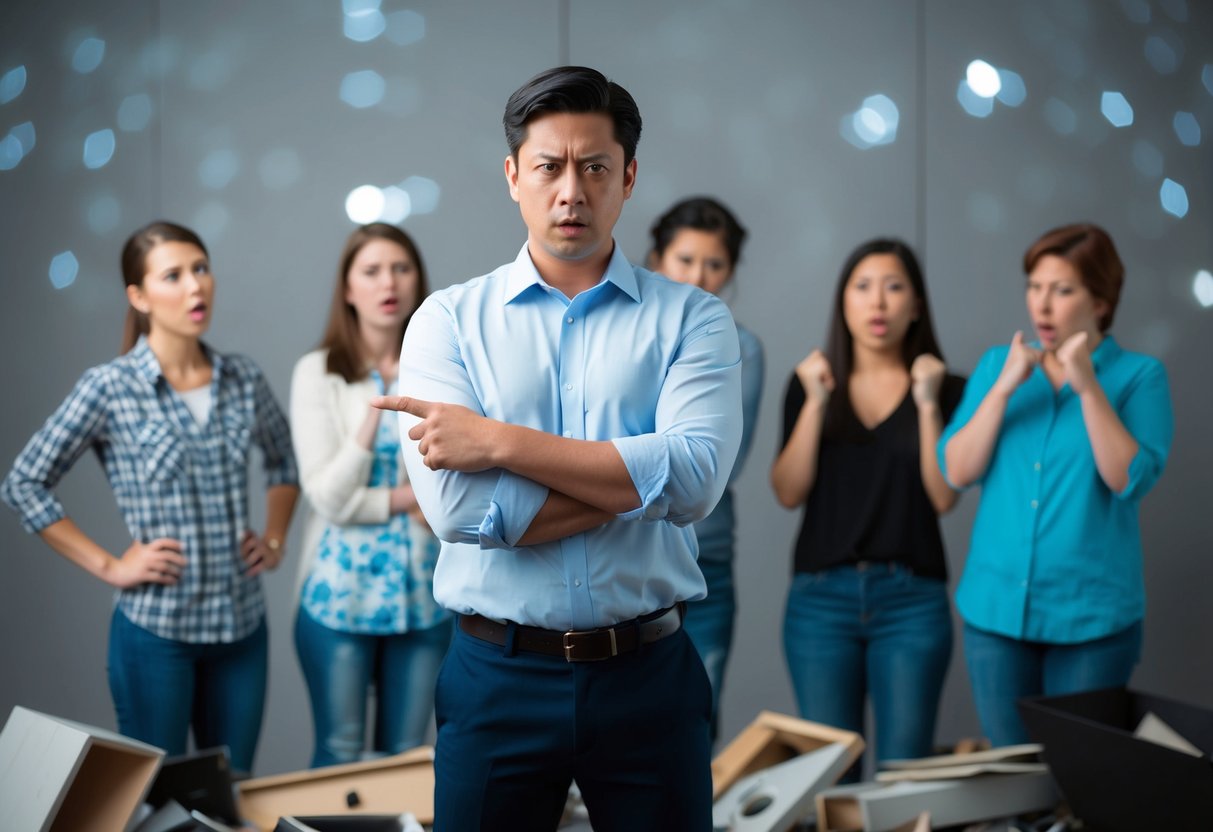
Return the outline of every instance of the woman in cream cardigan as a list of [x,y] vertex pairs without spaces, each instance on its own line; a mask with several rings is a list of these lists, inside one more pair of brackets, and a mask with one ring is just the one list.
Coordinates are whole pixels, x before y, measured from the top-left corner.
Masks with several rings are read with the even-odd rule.
[[312,508],[303,534],[303,583],[295,631],[296,646],[311,698],[316,742],[312,767],[357,761],[364,752],[368,693],[373,684],[376,693],[373,752],[393,754],[421,744],[433,707],[435,680],[451,634],[451,617],[433,600],[432,577],[439,546],[420,513],[400,459],[397,423],[369,405],[372,396],[394,393],[404,328],[427,292],[424,265],[412,240],[395,226],[377,223],[358,228],[348,238],[341,259],[327,327],[320,348],[299,360],[293,374],[290,417],[303,490]]

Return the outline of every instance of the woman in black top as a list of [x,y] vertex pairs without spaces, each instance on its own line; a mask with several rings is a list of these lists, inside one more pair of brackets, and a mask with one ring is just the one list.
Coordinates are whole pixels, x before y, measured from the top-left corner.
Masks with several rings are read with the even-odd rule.
[[947,374],[932,326],[925,283],[911,248],[897,240],[873,240],[858,247],[847,259],[839,278],[826,351],[814,350],[797,367],[786,389],[783,446],[771,471],[772,485],[782,506],[804,508],[784,626],[785,652],[802,717],[862,733],[865,698],[870,695],[875,718],[877,762],[931,754],[939,697],[951,654],[952,632],[946,586],[946,566],[937,517],[952,507],[958,497],[941,475],[933,449],[963,390],[963,379]]

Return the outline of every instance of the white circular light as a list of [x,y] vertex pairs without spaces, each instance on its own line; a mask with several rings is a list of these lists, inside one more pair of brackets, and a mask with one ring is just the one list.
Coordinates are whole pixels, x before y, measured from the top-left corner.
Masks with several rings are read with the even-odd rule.
[[345,208],[347,215],[351,221],[360,225],[378,221],[383,215],[386,201],[383,191],[372,185],[363,185],[352,190],[347,197],[345,203]]
[[998,70],[986,61],[978,59],[971,62],[966,69],[966,81],[975,94],[983,98],[994,98],[1002,88],[1002,81]]
[[1213,307],[1213,275],[1207,270],[1201,270],[1195,275],[1193,283],[1193,292],[1198,302],[1205,308]]

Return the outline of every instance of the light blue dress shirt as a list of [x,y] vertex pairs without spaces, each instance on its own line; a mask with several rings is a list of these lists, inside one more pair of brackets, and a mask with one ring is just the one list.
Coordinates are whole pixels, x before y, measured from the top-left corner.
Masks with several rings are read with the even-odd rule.
[[[629,263],[617,244],[601,282],[570,300],[541,279],[524,245],[515,261],[486,275],[431,295],[414,314],[403,342],[400,393],[426,400],[460,404],[490,418],[580,440],[613,441],[643,502],[640,507],[588,532],[533,547],[515,546],[548,496],[547,487],[499,468],[471,474],[427,469],[412,441],[402,441],[403,457],[420,506],[443,543],[434,577],[435,598],[448,609],[553,629],[607,626],[705,595],[692,524],[711,512],[727,484],[742,433],[739,344],[734,323],[726,304],[702,290],[674,282]],[[402,440],[419,419],[400,413]]]
[[732,483],[737,479],[749,454],[757,421],[765,370],[765,363],[762,345],[757,337],[738,323],[737,332],[741,350],[742,370],[742,396],[743,424],[741,440],[735,463],[729,478],[729,484],[716,507],[708,517],[694,525],[699,547],[699,560],[704,561],[729,561],[733,559],[736,524]]
[[[1124,350],[1108,335],[1092,354],[1095,374],[1114,410],[1140,447],[1129,468],[1129,483],[1121,494],[1113,493],[1099,476],[1083,419],[1080,399],[1067,384],[1055,392],[1044,371],[1037,367],[1009,400],[998,440],[985,475],[968,557],[955,600],[964,621],[982,630],[1026,641],[1069,644],[1098,639],[1123,630],[1143,618],[1145,610],[1138,504],[1163,472],[1174,430],[1166,370],[1157,359]],[[998,377],[1010,348],[1002,345],[986,352],[969,380],[960,405],[938,443],[941,470],[948,475],[943,450],[953,435],[966,425]]]

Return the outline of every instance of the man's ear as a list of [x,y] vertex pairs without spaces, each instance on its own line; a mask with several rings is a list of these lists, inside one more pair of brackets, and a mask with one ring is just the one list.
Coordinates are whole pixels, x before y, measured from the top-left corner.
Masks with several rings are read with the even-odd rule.
[[511,198],[516,202],[519,202],[517,181],[519,173],[516,158],[511,154],[506,157],[504,165],[504,170],[508,185]]
[[625,168],[624,175],[624,199],[629,199],[635,184],[638,164],[636,158],[633,158]]

